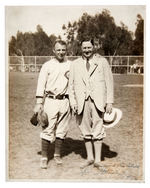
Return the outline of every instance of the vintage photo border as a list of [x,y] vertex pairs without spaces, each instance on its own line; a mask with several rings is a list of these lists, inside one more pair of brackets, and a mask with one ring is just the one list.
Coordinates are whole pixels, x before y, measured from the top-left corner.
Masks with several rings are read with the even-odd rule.
[[[149,150],[149,140],[147,140],[149,137],[150,129],[147,124],[148,124],[149,120],[148,121],[149,112],[148,114],[149,108],[147,105],[148,104],[150,105],[148,97],[150,93],[148,83],[150,78],[148,77],[150,68],[148,64],[149,61],[150,63],[149,53],[148,48],[149,50],[149,42],[147,41],[150,41],[149,34],[149,29],[147,26],[149,22],[149,17],[150,17],[149,13],[149,9],[150,5],[149,6],[148,1],[145,1],[146,7],[146,15],[145,34],[146,39],[145,48],[145,66],[146,72],[145,70],[144,85],[144,94],[144,137],[147,139],[144,139],[145,145],[145,156],[143,156],[143,160],[145,157],[145,181],[148,181],[150,176],[149,170],[150,168],[148,168],[150,163],[148,159],[146,159],[150,157]],[[8,134],[7,133],[8,129],[8,125],[7,106],[8,91],[7,84],[8,84],[7,81],[8,76],[7,73],[7,65],[2,65],[1,71],[2,71],[0,79],[2,83],[4,82],[5,84],[1,86],[3,90],[3,92],[1,92],[1,104],[5,105],[4,106],[4,110],[2,110],[2,114],[1,114],[3,118],[2,119],[2,129],[1,136],[2,140],[1,142],[4,147],[5,143],[4,141],[6,141],[7,143],[8,137],[7,139]],[[6,56],[4,55],[5,53],[4,49],[7,49],[7,45],[5,43],[4,48],[3,46],[1,50],[2,56],[1,54],[2,60],[2,62],[7,62],[7,54]],[[1,41],[4,41],[5,35],[5,31],[4,26],[5,24],[3,19],[2,24],[2,29],[3,33],[1,36]],[[1,14],[5,13],[4,12],[4,6],[8,5],[8,2],[10,5],[13,4],[11,1],[6,1],[6,4],[1,7]],[[7,156],[7,152],[6,150],[5,156],[6,158],[0,158],[0,161],[2,161],[2,166],[5,167],[5,159],[6,161]],[[1,153],[2,151],[1,157],[4,155],[5,148],[2,148]],[[128,2],[129,1],[125,1],[127,4],[132,2],[131,1],[131,0]],[[134,1],[133,5],[134,4],[139,2],[140,1]],[[29,5],[30,4],[26,1],[27,4],[25,5]],[[4,15],[2,15],[1,18],[4,18]],[[1,177],[5,177],[6,173],[5,174]],[[20,5],[19,1],[17,1],[18,3],[18,5]],[[4,97],[6,102],[5,104],[4,102]],[[6,127],[3,126],[5,123],[6,125]],[[144,5],[144,1],[142,2],[143,4],[141,5]],[[4,169],[4,171],[2,169],[3,173],[6,169]],[[39,3],[35,4],[34,3],[35,6]],[[110,5],[113,5],[111,2]],[[41,1],[40,1],[41,3],[43,2]],[[6,132],[5,133],[5,134],[2,133]],[[24,2],[25,4],[25,1],[23,1]],[[6,75],[3,74],[5,73]],[[5,89],[5,94],[4,92]],[[32,4],[33,5],[33,1]],[[6,69],[6,73],[5,71]]]

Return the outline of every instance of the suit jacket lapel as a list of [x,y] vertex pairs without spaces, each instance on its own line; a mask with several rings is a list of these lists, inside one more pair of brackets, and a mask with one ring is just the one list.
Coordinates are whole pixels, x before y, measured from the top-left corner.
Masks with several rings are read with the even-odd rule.
[[95,59],[90,60],[92,61],[91,64],[89,71],[89,75],[91,76],[97,67],[98,65],[96,61],[95,60]]

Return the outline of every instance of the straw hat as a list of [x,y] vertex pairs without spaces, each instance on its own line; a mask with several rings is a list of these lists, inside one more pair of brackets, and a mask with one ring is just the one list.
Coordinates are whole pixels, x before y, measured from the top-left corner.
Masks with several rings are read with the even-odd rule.
[[117,108],[113,108],[111,114],[105,112],[104,114],[103,125],[105,128],[109,128],[113,127],[119,123],[119,122],[122,117],[122,111],[121,110]]

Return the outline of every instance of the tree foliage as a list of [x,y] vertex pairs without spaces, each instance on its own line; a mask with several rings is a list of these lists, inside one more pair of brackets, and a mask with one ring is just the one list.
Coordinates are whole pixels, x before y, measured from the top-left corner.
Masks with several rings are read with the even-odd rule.
[[[144,22],[143,18],[139,15],[137,15],[137,19],[136,28],[135,34],[129,31],[127,26],[122,22],[120,27],[116,25],[114,19],[110,14],[109,10],[104,9],[101,13],[98,13],[92,16],[87,13],[85,13],[80,17],[78,21],[70,22],[69,21],[67,25],[63,24],[62,29],[66,38],[68,46],[68,55],[81,55],[80,43],[84,38],[89,37],[95,39],[95,41],[99,41],[98,49],[97,47],[97,52],[103,55],[109,55],[113,56],[118,55],[143,55],[143,38]],[[16,37],[12,36],[11,40],[9,42],[9,55],[19,55],[21,54],[25,56],[46,56],[53,55],[53,45],[56,39],[57,38],[61,39],[61,36],[56,37],[53,33],[49,37],[40,25],[37,25],[36,31],[35,33],[29,32],[21,33],[23,32],[18,31]],[[133,39],[133,35],[136,37]]]
[[144,21],[142,17],[140,17],[142,16],[138,14],[137,17],[137,24],[136,22],[137,27],[135,33],[135,40],[133,42],[133,54],[138,55],[143,55],[144,41]]
[[9,55],[19,55],[18,52],[18,50],[22,52],[22,55],[27,56],[48,56],[53,54],[52,49],[54,43],[57,37],[54,35],[53,34],[49,36],[44,32],[42,27],[39,25],[37,25],[37,30],[35,33],[27,32],[23,33],[19,31],[17,33],[16,37],[12,36],[12,37],[9,43]]
[[[140,44],[141,40],[140,42],[139,37],[143,42],[143,38],[139,36],[142,29],[138,29],[135,34],[136,35],[136,39],[137,40],[133,41],[133,33],[129,31],[127,26],[122,22],[120,27],[115,24],[114,18],[111,15],[109,11],[110,10],[103,9],[102,13],[98,13],[94,16],[92,16],[86,13],[84,13],[78,21],[72,24],[69,21],[68,26],[63,25],[63,27],[62,27],[65,31],[65,35],[67,36],[67,40],[69,44],[69,48],[73,55],[77,54],[78,55],[82,54],[80,49],[76,49],[79,45],[74,46],[74,43],[80,43],[77,41],[82,41],[83,39],[88,37],[96,39],[100,41],[100,47],[98,50],[99,53],[103,55],[113,55],[111,56],[118,55],[140,55],[139,50],[136,54],[133,50],[134,46],[138,43],[139,44],[138,49],[141,48],[140,50],[144,48]],[[141,25],[141,22],[136,26],[141,28],[140,23]]]
[[[69,22],[67,28],[64,24],[63,27],[66,32],[65,35],[67,35],[68,43],[74,45],[74,40],[78,41],[82,41],[83,39],[88,37],[93,38],[99,39],[101,48],[97,50],[104,55],[131,55],[132,53],[131,46],[132,48],[133,44],[132,33],[128,31],[128,29],[122,22],[121,24],[121,28],[120,26],[116,26],[114,19],[110,14],[109,10],[104,9],[101,13],[94,15],[96,16],[91,16],[86,13],[83,14],[76,24],[72,24]],[[73,47],[73,54],[75,54],[75,52],[74,51],[78,51]],[[79,55],[81,52],[78,50]]]

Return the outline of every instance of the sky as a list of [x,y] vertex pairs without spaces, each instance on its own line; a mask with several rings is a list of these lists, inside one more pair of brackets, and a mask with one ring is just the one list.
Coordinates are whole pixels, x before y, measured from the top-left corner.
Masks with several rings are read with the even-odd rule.
[[86,12],[91,15],[95,15],[97,13],[101,13],[103,9],[108,9],[110,12],[111,16],[113,16],[115,20],[116,25],[120,26],[120,22],[122,22],[127,26],[130,31],[134,32],[136,28],[136,24],[137,14],[140,14],[143,18],[145,21],[145,6],[141,5],[123,5],[103,6],[97,5],[99,6],[83,6],[79,5],[81,6],[6,6],[6,12],[5,16],[6,20],[6,35],[9,41],[12,35],[14,35],[15,36],[18,30],[24,33],[25,32],[34,32],[36,31],[36,27],[39,23],[41,25],[43,29],[48,35],[55,34],[56,36],[61,35],[63,39],[64,37],[64,31],[62,30],[62,26],[63,24],[67,25],[69,21],[74,22],[72,21],[77,21],[81,17],[84,12]]

